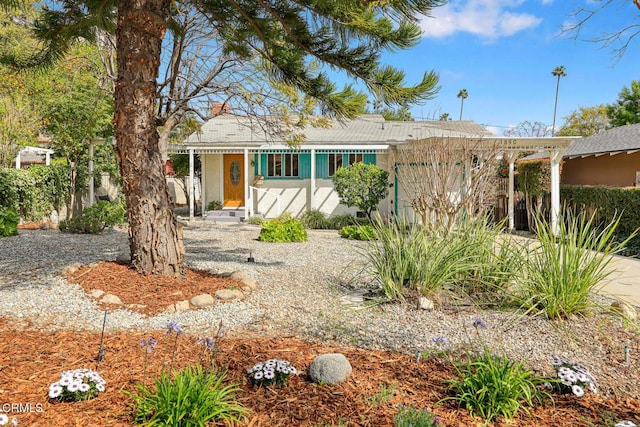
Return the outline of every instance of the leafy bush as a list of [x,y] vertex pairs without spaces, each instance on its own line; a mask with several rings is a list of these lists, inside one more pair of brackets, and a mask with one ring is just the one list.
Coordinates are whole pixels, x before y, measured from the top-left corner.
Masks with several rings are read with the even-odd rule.
[[488,422],[492,421],[495,417],[500,416],[510,419],[514,417],[518,411],[526,405],[532,407],[536,403],[542,403],[544,397],[551,397],[548,393],[541,390],[541,385],[545,382],[545,378],[537,377],[531,372],[525,369],[523,362],[514,362],[505,357],[499,357],[491,354],[488,347],[484,346],[482,353],[461,366],[456,367],[460,379],[452,379],[447,381],[455,396],[446,398],[443,400],[454,400],[461,406],[467,409],[472,416],[480,416]]
[[326,229],[330,228],[329,223],[324,213],[318,210],[311,210],[303,213],[300,220],[304,227],[308,229]]
[[209,202],[207,206],[207,210],[218,210],[222,209],[223,206],[221,202],[217,200],[215,200],[210,202]]
[[346,226],[358,224],[358,220],[351,215],[347,214],[338,215],[328,218],[328,229],[339,230]]
[[196,426],[205,427],[210,421],[219,420],[227,422],[239,421],[247,411],[235,400],[235,394],[238,389],[236,385],[222,385],[226,374],[204,371],[200,365],[193,367],[188,367],[172,376],[163,372],[155,382],[155,391],[151,390],[142,384],[137,385],[138,394],[128,393],[134,400],[133,404],[135,413],[134,422],[150,426],[166,426],[181,427]]
[[7,208],[0,207],[0,237],[12,236],[17,234],[17,226],[20,222],[20,218],[15,211]]
[[307,240],[307,233],[304,227],[300,221],[287,215],[284,215],[277,219],[269,220],[263,222],[259,238],[260,241],[271,242],[301,242]]
[[394,419],[394,427],[437,427],[439,423],[439,417],[435,416],[431,413],[424,409],[419,410],[411,406],[406,407],[401,407]]
[[339,232],[340,236],[344,238],[358,240],[367,241],[375,239],[375,231],[373,226],[369,225],[350,225],[342,228]]
[[558,219],[559,229],[556,238],[549,224],[541,218],[536,219],[539,245],[529,250],[523,260],[523,269],[517,290],[514,294],[517,303],[529,312],[543,315],[549,319],[564,318],[574,313],[579,314],[588,312],[593,303],[589,296],[612,272],[608,267],[612,260],[611,256],[620,252],[626,242],[614,243],[613,237],[619,223],[619,217],[603,227],[595,227],[593,214],[588,220],[585,214],[574,214],[567,210],[564,217]]
[[106,228],[125,223],[126,221],[126,210],[124,204],[120,199],[113,202],[102,201],[83,209],[82,215],[68,221],[64,220],[60,222],[60,230],[75,233],[83,233],[94,234],[102,232]]
[[376,165],[359,162],[346,167],[348,168],[340,167],[335,173],[333,179],[334,187],[340,198],[340,202],[348,207],[355,206],[366,213],[367,217],[371,218],[371,213],[377,209],[377,204],[387,196],[389,187],[388,182],[388,172]]

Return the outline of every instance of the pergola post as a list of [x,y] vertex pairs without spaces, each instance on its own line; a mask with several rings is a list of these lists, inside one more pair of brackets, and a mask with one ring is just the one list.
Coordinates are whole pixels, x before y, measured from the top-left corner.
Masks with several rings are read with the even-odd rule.
[[515,231],[514,210],[514,197],[515,187],[514,164],[517,157],[517,153],[512,151],[507,151],[504,155],[506,160],[508,163],[508,231]]
[[316,150],[311,148],[311,155],[310,153],[311,161],[311,167],[310,190],[310,201],[309,206],[312,211],[315,207],[315,202],[316,180]]
[[194,199],[195,195],[194,188],[194,150],[189,148],[189,192],[188,190],[189,198],[189,215],[190,221],[194,219]]
[[244,158],[244,214],[244,218],[248,218],[249,214],[249,190],[250,192],[249,183],[249,150],[245,148],[243,153],[244,155],[243,160]]
[[560,164],[564,151],[557,149],[550,152],[551,185],[551,208],[550,217],[551,229],[554,235],[557,235],[559,230],[558,224],[558,220],[560,209]]

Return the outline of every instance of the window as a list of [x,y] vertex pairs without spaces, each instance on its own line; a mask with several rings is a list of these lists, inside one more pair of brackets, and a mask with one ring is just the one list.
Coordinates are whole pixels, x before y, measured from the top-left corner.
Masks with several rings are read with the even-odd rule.
[[342,167],[343,159],[343,155],[341,154],[328,154],[328,176],[330,177],[334,175],[337,170],[341,167]]
[[351,165],[355,163],[362,162],[364,161],[362,153],[357,154],[353,153],[355,154],[349,154],[348,164]]
[[267,154],[267,177],[299,177],[299,154]]

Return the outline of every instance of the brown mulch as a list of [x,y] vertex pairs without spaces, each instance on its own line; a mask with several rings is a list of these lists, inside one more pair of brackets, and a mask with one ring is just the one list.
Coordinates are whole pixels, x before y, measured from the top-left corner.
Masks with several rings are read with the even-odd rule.
[[[141,276],[132,269],[128,263],[104,262],[100,262],[82,267],[66,276],[68,283],[78,283],[87,293],[97,289],[118,296],[128,309],[147,315],[153,316],[166,310],[169,305],[181,300],[189,300],[193,297],[202,294],[214,295],[216,291],[223,289],[239,289],[243,286],[240,281],[219,275],[214,275],[204,271],[186,269],[185,279],[181,280],[158,275]],[[117,308],[117,306],[99,303],[98,305],[103,309]]]
[[[297,426],[365,426],[378,427],[393,426],[393,419],[400,405],[412,405],[432,411],[441,417],[441,426],[470,426],[483,425],[480,419],[470,417],[466,410],[458,408],[451,402],[436,403],[448,395],[445,380],[455,375],[449,363],[435,359],[417,363],[413,357],[393,352],[375,351],[306,342],[294,337],[271,338],[237,333],[218,341],[217,363],[227,369],[229,381],[239,384],[238,400],[250,411],[244,426],[258,427]],[[105,356],[103,361],[97,363],[96,358],[100,344],[100,334],[72,332],[43,332],[30,328],[28,322],[0,318],[0,402],[4,410],[14,403],[14,410],[10,415],[18,418],[20,426],[132,426],[131,399],[123,391],[134,391],[139,382],[150,385],[162,369],[181,368],[202,361],[202,347],[197,344],[197,336],[180,335],[176,353],[172,352],[175,335],[167,335],[165,331],[131,332],[126,331],[107,333],[104,338]],[[555,405],[531,408],[528,415],[523,411],[509,426],[541,427],[614,425],[608,421],[629,419],[640,425],[640,400],[620,397],[613,399],[588,394],[580,399],[569,396],[555,396]],[[59,403],[47,399],[48,385],[59,379],[61,371],[83,367],[96,369],[107,382],[107,391],[89,402]],[[317,354],[341,351],[353,365],[353,375],[344,383],[332,386],[312,384],[304,372]],[[157,277],[134,275],[111,264],[112,272],[103,283],[103,290],[112,293],[126,285],[127,291],[120,297],[143,304],[149,297],[149,292],[158,297],[169,283],[156,284]],[[302,372],[289,380],[285,386],[256,388],[248,382],[244,371],[254,364],[270,358],[287,359]],[[153,336],[159,344],[148,357],[145,369],[145,352],[139,342]],[[391,400],[378,402],[382,388],[395,390]],[[200,290],[188,277],[179,286]],[[507,426],[506,422],[498,421],[493,426]],[[217,325],[212,325],[211,336],[216,333]],[[220,287],[229,286],[226,280]]]

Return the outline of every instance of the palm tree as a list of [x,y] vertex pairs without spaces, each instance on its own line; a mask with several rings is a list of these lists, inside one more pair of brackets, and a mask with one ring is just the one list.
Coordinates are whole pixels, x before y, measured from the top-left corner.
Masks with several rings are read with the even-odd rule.
[[468,93],[466,89],[461,89],[457,95],[457,98],[461,98],[461,103],[460,116],[459,120],[462,120],[462,116],[464,101],[464,99],[468,98]]
[[554,68],[551,74],[557,78],[557,84],[556,89],[554,109],[552,129],[552,138],[555,134],[555,128],[556,116],[558,96],[560,79],[561,77],[565,77],[567,75],[564,66],[558,66]]

